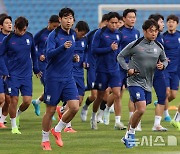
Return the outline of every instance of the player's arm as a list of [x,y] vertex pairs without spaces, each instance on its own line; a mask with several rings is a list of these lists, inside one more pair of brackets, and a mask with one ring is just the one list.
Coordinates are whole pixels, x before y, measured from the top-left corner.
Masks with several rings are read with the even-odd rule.
[[31,54],[33,65],[33,70],[34,74],[36,74],[37,75],[38,73],[40,78],[42,76],[39,74],[40,72],[38,65],[38,59],[35,47],[34,40],[32,37],[32,43],[31,50]]
[[104,47],[99,47],[100,45],[101,35],[100,37],[101,31],[101,29],[100,29],[96,31],[93,38],[92,43],[92,52],[96,54],[105,54],[113,51],[111,46],[103,48]]
[[57,56],[58,55],[62,52],[65,51],[63,52],[67,51],[64,49],[70,48],[72,44],[72,43],[71,41],[67,41],[63,44],[56,48],[56,41],[55,32],[51,32],[53,33],[50,33],[47,40],[47,44],[46,55],[48,59],[50,59]]
[[130,57],[132,54],[131,48],[132,44],[131,42],[130,44],[129,44],[118,54],[117,59],[117,60],[123,69],[127,71],[129,70],[129,67],[125,60],[126,57]]
[[4,57],[7,50],[7,46],[6,39],[5,37],[0,47],[0,69],[3,75],[3,77],[10,75],[9,74],[7,67],[5,63],[5,61]]
[[162,70],[166,68],[168,64],[168,60],[165,54],[164,50],[162,50],[160,54],[158,63],[157,64],[157,69]]

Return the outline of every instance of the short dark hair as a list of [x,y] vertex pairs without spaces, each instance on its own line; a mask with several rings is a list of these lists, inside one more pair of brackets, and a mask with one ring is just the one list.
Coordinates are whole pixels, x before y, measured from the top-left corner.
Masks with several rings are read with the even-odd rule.
[[72,15],[74,19],[74,11],[72,9],[68,8],[62,8],[59,13],[59,16],[60,18],[70,16],[68,15]]
[[52,15],[49,19],[49,21],[50,23],[59,22],[59,16],[57,15]]
[[15,20],[15,27],[20,30],[21,30],[25,27],[28,27],[28,21],[25,17],[21,16],[19,17]]
[[6,16],[9,16],[5,13],[1,13],[0,15],[0,19]]
[[123,21],[123,16],[120,15],[120,19],[118,19]]
[[178,16],[177,16],[173,14],[169,15],[167,18],[167,22],[170,20],[177,21],[175,22],[179,23],[179,19]]
[[0,20],[0,25],[3,25],[4,21],[7,19],[11,20],[12,23],[12,19],[11,16],[3,16],[5,17],[1,17]]
[[156,21],[157,23],[159,20],[160,19],[164,20],[164,18],[161,14],[155,13],[157,14],[151,14],[148,18],[148,19],[152,19]]
[[80,31],[86,31],[84,32],[88,33],[90,29],[89,28],[88,24],[84,21],[80,21],[76,24],[75,28],[77,28],[79,32]]
[[107,21],[108,21],[113,18],[117,18],[119,21],[120,19],[119,13],[115,12],[109,12],[107,16]]
[[156,21],[152,19],[149,19],[147,20],[143,23],[142,28],[144,30],[146,30],[153,26],[155,26],[158,31],[159,27],[159,26]]
[[135,13],[135,16],[137,11],[136,9],[125,9],[123,12],[123,17],[126,17],[128,13],[132,13],[131,12]]
[[101,22],[103,22],[107,20],[108,20],[108,14],[103,14]]

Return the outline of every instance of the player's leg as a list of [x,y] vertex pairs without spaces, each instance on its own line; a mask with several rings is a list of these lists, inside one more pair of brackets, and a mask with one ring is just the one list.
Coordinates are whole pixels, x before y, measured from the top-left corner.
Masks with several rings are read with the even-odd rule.
[[[122,139],[122,141],[128,149],[129,148],[133,148],[131,147],[135,146],[134,140],[135,138],[135,129],[137,126],[140,120],[146,109],[146,102],[150,100],[151,98],[151,93],[146,91],[140,87],[136,86],[130,86],[128,88],[132,102],[135,102],[136,110],[131,117],[130,121],[129,119],[129,124],[128,129],[125,135]],[[146,100],[147,99],[149,100]]]
[[167,129],[161,126],[161,121],[164,110],[166,98],[166,84],[164,74],[163,76],[162,71],[160,75],[159,73],[159,76],[156,76],[156,74],[153,81],[153,85],[157,96],[158,101],[157,99],[157,104],[155,108],[155,112],[154,125],[152,129],[154,131],[167,131]]
[[170,124],[176,128],[177,128],[178,131],[180,131],[180,106],[179,104],[178,110],[175,115],[173,119],[174,120],[171,120]]

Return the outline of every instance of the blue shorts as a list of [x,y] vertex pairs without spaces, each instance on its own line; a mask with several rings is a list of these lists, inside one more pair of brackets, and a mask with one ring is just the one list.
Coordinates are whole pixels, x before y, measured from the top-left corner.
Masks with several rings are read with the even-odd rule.
[[41,69],[42,75],[40,79],[41,82],[44,87],[45,83],[45,69],[43,72]]
[[129,86],[128,88],[130,96],[131,101],[135,103],[139,101],[146,101],[146,105],[150,104],[151,103],[152,95],[151,97],[151,92],[149,92],[145,90],[141,87],[137,86]]
[[167,88],[166,86],[165,75],[158,75],[160,76],[155,75],[153,81],[153,86],[155,90],[158,101],[158,104],[164,105],[165,104],[166,94],[166,88]]
[[169,86],[171,90],[178,90],[179,88],[179,78],[177,72],[169,72],[165,71],[166,85],[168,88]]
[[9,77],[7,80],[7,84],[8,94],[11,96],[19,96],[19,91],[20,91],[22,96],[32,96],[32,79],[31,77],[27,78],[23,78],[21,79],[14,77]]
[[90,90],[94,89],[96,77],[96,69],[91,67],[90,66],[87,70],[87,88]]
[[5,93],[4,86],[4,82],[3,78],[0,78],[0,93]]
[[80,96],[84,96],[85,91],[84,78],[85,77],[78,77],[74,76],[75,81],[78,91],[78,92]]
[[121,88],[124,84],[126,88],[127,86],[127,72],[124,70],[120,69],[120,76]]
[[104,91],[109,87],[113,88],[114,87],[121,87],[120,79],[120,75],[119,71],[114,72],[109,73],[97,72],[96,74],[96,78],[95,87],[98,89],[96,90]]
[[47,80],[45,81],[44,96],[44,102],[49,105],[53,106],[57,106],[61,99],[64,103],[65,102],[69,100],[79,100],[78,90],[77,89],[74,79],[71,79],[67,81],[57,81]]

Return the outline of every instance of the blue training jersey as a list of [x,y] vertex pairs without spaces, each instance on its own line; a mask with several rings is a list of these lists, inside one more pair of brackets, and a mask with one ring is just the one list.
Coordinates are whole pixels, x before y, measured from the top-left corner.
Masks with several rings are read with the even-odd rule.
[[[122,35],[120,31],[119,30],[115,30],[113,33],[109,28],[105,27],[101,29],[98,29],[94,35],[94,37],[92,43],[92,52],[97,55],[97,59],[96,63],[97,65],[96,72],[102,72],[107,73],[114,72],[119,70],[119,64],[116,59],[117,59],[117,56],[120,50],[120,46],[122,39]],[[118,49],[114,51],[112,50],[111,45],[114,41],[115,42],[118,44]]]
[[86,35],[87,37],[87,63],[90,65],[88,66],[94,69],[96,69],[96,56],[92,51],[92,43],[93,37],[95,33],[98,29],[94,29],[96,30],[91,31]]
[[[46,54],[48,63],[46,68],[45,79],[59,81],[63,81],[68,80],[73,77],[72,71],[73,67],[73,58],[75,46],[75,34],[74,30],[71,29],[69,34],[60,27],[56,28],[58,29],[53,30],[49,35],[47,41],[47,47]],[[71,47],[66,49],[63,44],[67,41],[71,41],[72,42],[72,46]]]
[[47,63],[46,59],[43,61],[40,60],[40,56],[43,55],[47,56],[44,54],[46,54],[45,49],[46,51],[46,47],[45,43],[46,45],[46,41],[48,37],[48,36],[52,30],[51,31],[46,28],[45,28],[41,30],[35,34],[34,39],[36,50],[37,50],[38,60],[39,69],[42,71],[44,71],[46,67]]
[[[154,78],[159,77],[161,78],[164,77],[163,70],[160,70],[156,69],[154,74]],[[158,34],[156,40],[157,41],[160,43],[161,43],[162,46],[164,46],[163,37],[163,35],[159,33]]]
[[[124,49],[127,45],[133,41],[138,39],[140,37],[140,33],[138,29],[137,31],[137,29],[133,27],[134,28],[128,28],[124,26],[123,26],[119,29],[123,35],[121,46],[122,49]],[[125,59],[127,63],[129,62],[129,58],[128,57],[126,58]],[[122,70],[121,66],[120,67]]]
[[84,37],[80,39],[76,39],[75,43],[75,47],[74,54],[75,54],[79,55],[80,59],[80,61],[78,62],[74,62],[73,65],[73,76],[82,77],[84,77],[84,73],[83,62],[87,63],[86,62],[87,52],[86,47],[87,49],[87,39],[88,38]]
[[166,69],[169,72],[177,72],[179,60],[180,52],[180,32],[178,31],[174,32],[176,33],[170,34],[168,31],[163,34],[164,48],[166,55],[169,60],[169,63]]
[[5,37],[2,44],[0,51],[0,56],[4,58],[5,54],[6,56],[6,65],[3,60],[3,64],[1,63],[3,67],[4,72],[4,75],[8,75],[19,78],[30,77],[32,77],[32,61],[33,63],[33,70],[35,74],[39,73],[39,71],[37,61],[37,57],[35,49],[34,40],[32,34],[28,32],[27,32],[22,36],[17,35],[14,33],[12,33]]

